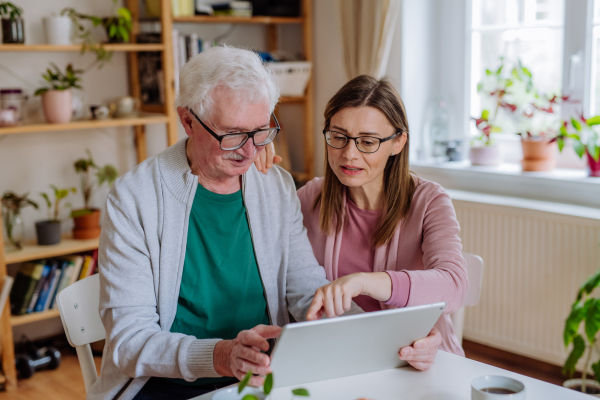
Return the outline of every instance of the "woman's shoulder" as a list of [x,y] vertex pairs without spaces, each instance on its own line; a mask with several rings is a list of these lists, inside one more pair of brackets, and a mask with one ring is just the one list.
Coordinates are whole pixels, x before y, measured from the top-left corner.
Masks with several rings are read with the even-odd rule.
[[320,192],[323,184],[323,178],[317,177],[306,183],[303,187],[299,189],[297,193],[299,198],[302,203],[307,202],[311,202],[311,204]]
[[437,183],[423,179],[414,175],[415,185],[416,183],[415,190],[413,197],[413,201],[415,200],[432,199],[441,195],[442,196],[448,197],[448,195],[442,186]]

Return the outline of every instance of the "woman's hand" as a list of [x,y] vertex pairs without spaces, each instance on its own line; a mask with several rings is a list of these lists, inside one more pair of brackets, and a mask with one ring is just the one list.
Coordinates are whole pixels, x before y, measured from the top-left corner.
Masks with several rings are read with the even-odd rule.
[[[269,345],[267,339],[276,338],[280,335],[281,330],[280,326],[260,325],[249,330],[241,331],[235,339],[231,340],[222,340],[217,343],[214,350],[213,361],[214,368],[217,373],[222,376],[233,376],[241,381],[249,370],[255,374],[264,376],[271,373],[270,362],[270,357],[260,351],[269,351]],[[261,386],[264,382],[264,378],[259,376],[253,376],[250,380],[250,385],[255,386]]]
[[442,338],[440,332],[434,327],[426,338],[415,341],[412,346],[408,346],[399,350],[399,358],[408,362],[413,367],[418,370],[428,370],[433,365],[439,346],[442,342]]
[[347,275],[317,289],[312,302],[307,313],[307,320],[316,320],[321,318],[324,314],[329,318],[340,316],[351,309],[352,298],[361,295],[367,295],[379,301],[387,301],[391,296],[392,285],[391,279],[387,273],[383,272],[375,272],[373,273],[358,273]]
[[278,163],[282,161],[282,157],[275,155],[275,150],[272,142],[267,145],[259,152],[257,154],[255,158],[254,163],[257,169],[265,174],[267,173],[274,163]]

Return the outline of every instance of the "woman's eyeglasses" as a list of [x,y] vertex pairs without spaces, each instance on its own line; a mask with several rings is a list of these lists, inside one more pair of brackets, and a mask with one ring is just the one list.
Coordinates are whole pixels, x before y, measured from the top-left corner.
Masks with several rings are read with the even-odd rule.
[[350,140],[354,140],[358,150],[364,153],[373,153],[377,151],[382,143],[391,139],[402,132],[397,132],[389,137],[382,139],[375,137],[367,136],[351,137],[339,132],[331,130],[324,130],[323,132],[327,144],[332,147],[338,149],[344,148]]

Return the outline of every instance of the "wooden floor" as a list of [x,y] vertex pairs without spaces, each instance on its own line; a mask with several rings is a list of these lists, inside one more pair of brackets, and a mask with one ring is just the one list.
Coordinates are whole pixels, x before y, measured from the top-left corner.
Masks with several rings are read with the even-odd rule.
[[[76,354],[70,351],[61,349],[63,356],[61,365],[57,370],[36,372],[32,378],[18,381],[18,390],[9,392],[0,392],[0,400],[31,400],[35,399],[54,400],[80,400],[85,398],[85,390]],[[499,350],[472,342],[466,340],[463,345],[467,357],[482,362],[548,382],[561,385],[564,380],[560,372],[560,367]],[[95,357],[97,367],[99,371],[101,361],[101,357]]]

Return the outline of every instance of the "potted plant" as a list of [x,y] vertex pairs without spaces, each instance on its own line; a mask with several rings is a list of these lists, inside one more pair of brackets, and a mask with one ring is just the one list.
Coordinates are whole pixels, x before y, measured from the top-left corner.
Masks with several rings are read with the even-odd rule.
[[43,18],[44,31],[46,38],[46,43],[54,45],[67,45],[71,44],[72,38],[72,19],[65,15],[53,15]]
[[71,216],[74,220],[73,238],[78,239],[87,239],[99,237],[100,233],[100,210],[96,208],[90,207],[90,200],[93,193],[96,188],[106,183],[110,186],[114,183],[118,175],[116,168],[109,164],[101,167],[95,164],[89,149],[85,149],[88,157],[77,160],[74,164],[75,171],[80,175],[81,181],[81,187],[84,203],[84,208],[72,211]]
[[[572,349],[563,368],[563,374],[571,378],[575,372],[577,363],[581,357],[585,355],[582,373],[582,379],[571,379],[564,382],[563,386],[600,397],[600,360],[594,348],[598,345],[597,335],[600,330],[600,298],[590,295],[600,284],[600,269],[588,279],[579,289],[576,299],[566,320],[563,338],[567,349],[572,343]],[[595,375],[595,379],[586,379],[590,371]]]
[[0,2],[0,13],[2,29],[2,42],[8,44],[15,44],[24,43],[24,22],[22,18],[23,9],[10,2]]
[[32,206],[38,210],[38,204],[30,199],[28,197],[27,193],[21,196],[18,195],[11,191],[7,191],[2,195],[1,202],[3,210],[2,212],[4,219],[4,225],[6,238],[11,249],[21,250],[24,238],[24,223],[21,217],[21,209],[27,206]]
[[497,132],[501,132],[501,129],[497,126],[493,125],[490,120],[490,111],[485,108],[479,118],[474,118],[476,127],[480,134],[471,141],[471,146],[469,152],[469,158],[472,165],[494,166],[500,164],[502,160],[501,148],[495,144],[491,137],[491,134]]
[[36,90],[35,95],[42,95],[42,106],[46,120],[50,123],[66,123],[70,121],[72,114],[72,97],[71,88],[82,88],[79,84],[80,79],[79,75],[84,71],[74,69],[71,63],[67,65],[64,74],[55,63],[51,63],[52,68],[47,68],[46,73],[41,75],[46,82],[46,86]]
[[88,20],[94,27],[102,25],[105,29],[110,43],[118,43],[129,42],[130,35],[132,28],[132,20],[130,11],[125,7],[116,8],[117,0],[112,0],[116,9],[114,15],[110,17],[102,18],[77,12],[74,8],[67,7],[61,11],[61,16],[66,16],[70,18],[75,28],[76,37],[82,41],[82,52],[89,51],[93,52],[96,56],[96,60],[100,69],[106,62],[110,61],[113,52],[106,51],[103,46],[93,35],[90,29],[84,23]]
[[[36,230],[38,242],[39,245],[51,245],[59,243],[61,239],[61,222],[59,219],[61,209],[60,204],[64,198],[66,198],[70,192],[76,193],[75,187],[60,189],[53,185],[50,185],[54,193],[54,205],[46,193],[42,192],[40,194],[47,203],[49,219],[36,222]],[[65,205],[70,208],[70,203]]]
[[[585,154],[587,158],[589,175],[591,177],[600,177],[600,116],[595,116],[587,119],[582,116],[578,119],[572,118],[570,122],[564,121],[559,134],[554,140],[557,141],[559,149],[562,153],[565,144],[565,140],[570,139],[573,144],[573,148],[578,156],[582,158]],[[575,130],[569,133],[568,128]]]
[[[265,400],[269,398],[273,385],[273,375],[269,374],[266,376],[264,384],[261,388],[255,388],[247,386],[252,375],[252,371],[249,371],[238,385],[236,389],[235,387],[223,389],[215,393],[213,397],[216,400]],[[309,393],[305,388],[292,389],[292,396],[310,397]]]

